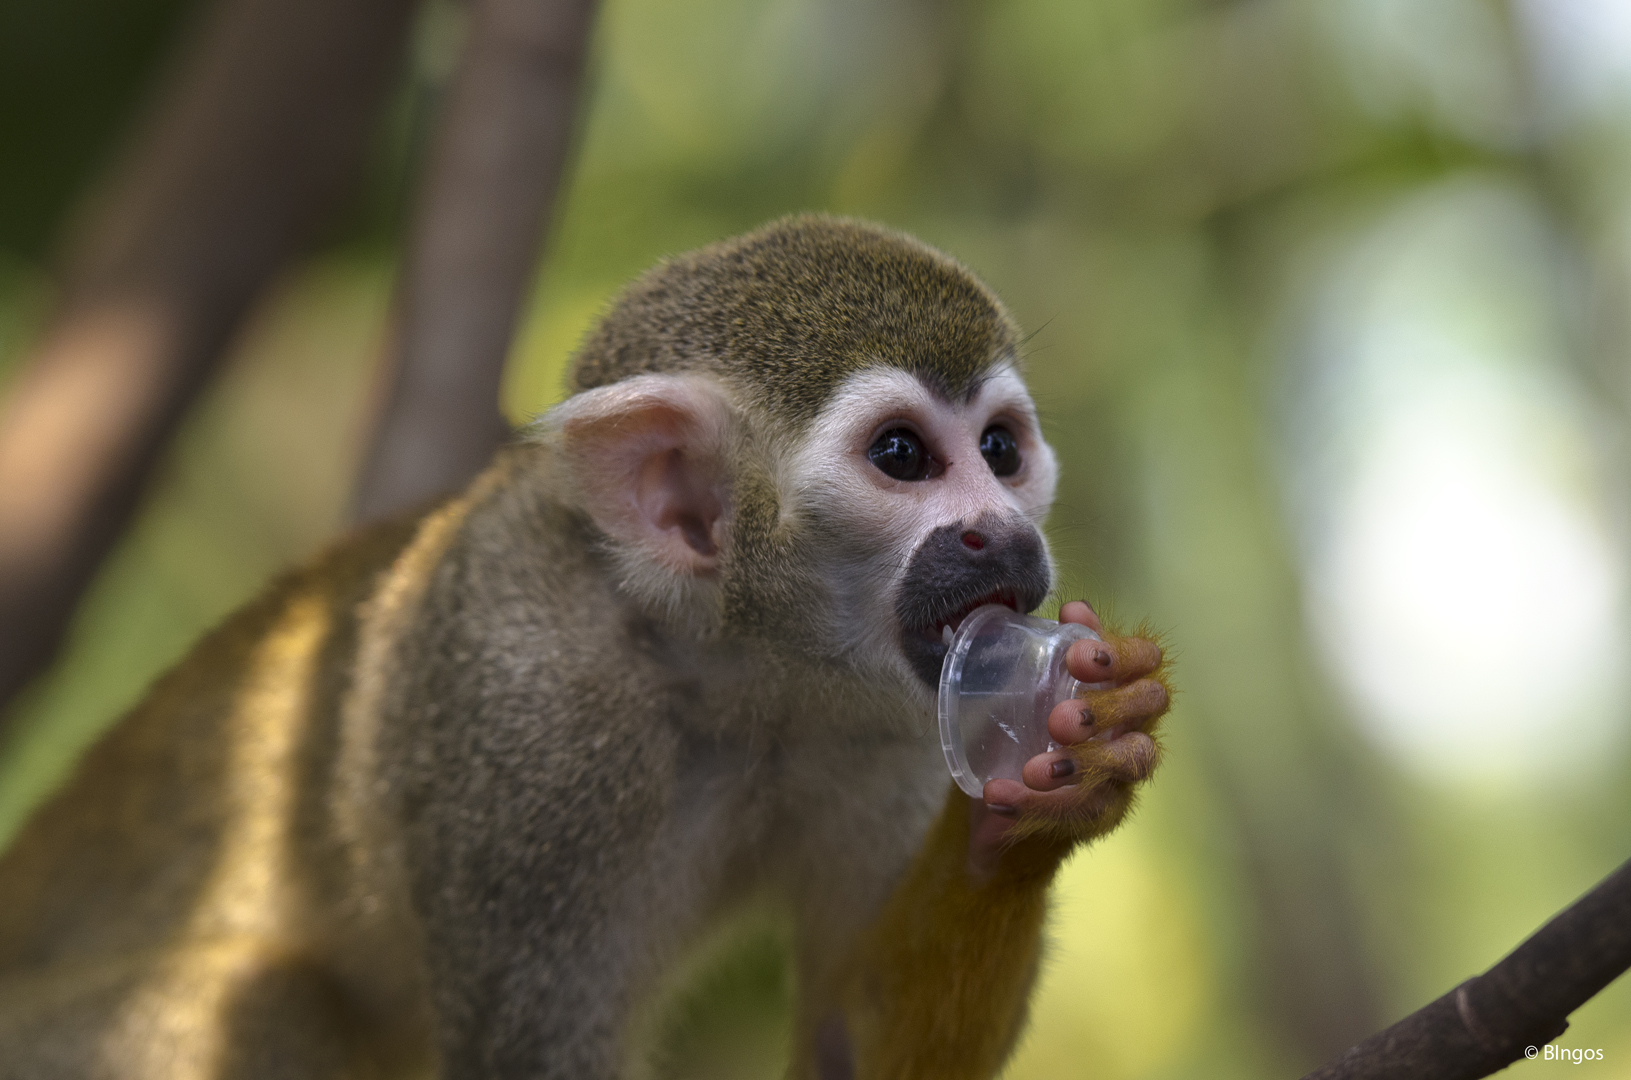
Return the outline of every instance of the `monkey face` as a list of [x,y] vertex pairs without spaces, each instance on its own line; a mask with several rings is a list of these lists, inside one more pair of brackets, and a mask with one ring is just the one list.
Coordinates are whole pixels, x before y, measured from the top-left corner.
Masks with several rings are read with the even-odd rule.
[[1034,406],[1013,366],[1000,362],[960,400],[951,400],[910,373],[883,365],[857,373],[842,385],[815,421],[793,466],[795,492],[811,517],[825,522],[822,547],[831,566],[823,576],[833,590],[838,624],[847,628],[869,659],[888,657],[932,690],[937,684],[949,634],[972,609],[999,602],[1026,613],[1040,605],[1052,585],[1051,561],[1038,525],[1052,502],[1056,479],[1055,457],[1039,433]]
[[664,264],[629,289],[586,342],[574,366],[575,395],[551,413],[536,435],[558,446],[570,496],[604,534],[602,550],[622,591],[650,618],[694,640],[713,641],[731,665],[744,671],[757,651],[776,680],[792,686],[801,671],[826,690],[847,674],[850,689],[923,701],[937,682],[947,631],[981,603],[1000,602],[1026,612],[1039,605],[1051,585],[1051,563],[1038,526],[1053,497],[1057,465],[1038,428],[1034,407],[1012,361],[1020,333],[995,296],[966,269],[914,240],[873,226],[816,216],[793,218]]
[[829,674],[848,669],[866,686],[904,686],[909,693],[934,692],[949,635],[969,612],[989,602],[1027,613],[1041,604],[1052,583],[1051,559],[1038,526],[1052,502],[1057,470],[1054,454],[1041,437],[1031,397],[1011,364],[1000,360],[956,395],[904,369],[879,363],[848,376],[806,427],[788,430],[734,404],[730,388],[706,376],[643,375],[579,394],[550,414],[583,505],[606,534],[623,588],[653,613],[699,636],[777,641],[778,655],[805,657]]

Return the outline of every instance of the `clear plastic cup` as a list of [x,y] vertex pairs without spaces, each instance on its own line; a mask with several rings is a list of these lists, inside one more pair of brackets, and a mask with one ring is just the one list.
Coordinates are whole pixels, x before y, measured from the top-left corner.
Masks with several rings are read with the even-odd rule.
[[1082,684],[1066,670],[1065,653],[1071,644],[1082,639],[1102,640],[1086,626],[1021,615],[1003,605],[987,605],[972,612],[960,624],[943,662],[938,699],[939,723],[942,745],[953,778],[965,793],[979,798],[987,781],[996,778],[1019,779],[1024,763],[1032,757],[1058,748],[1048,735],[1047,720],[1055,705],[1104,684]]

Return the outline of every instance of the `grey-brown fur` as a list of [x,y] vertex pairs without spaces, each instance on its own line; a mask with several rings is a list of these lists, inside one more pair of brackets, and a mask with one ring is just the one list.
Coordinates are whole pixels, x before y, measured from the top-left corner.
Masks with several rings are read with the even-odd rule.
[[[827,890],[809,879],[855,859],[838,849],[809,867],[804,854],[864,833],[888,866],[906,857],[941,799],[944,778],[921,765],[927,745],[898,739],[899,725],[834,746],[821,727],[834,697],[857,709],[878,708],[866,695],[812,684],[836,673],[813,664],[805,670],[734,632],[706,647],[677,640],[609,587],[605,564],[593,557],[580,523],[563,516],[541,471],[530,469],[473,512],[458,545],[440,565],[424,603],[441,617],[411,634],[398,654],[388,771],[403,777],[401,795],[415,899],[429,926],[431,979],[449,1035],[449,1076],[530,1076],[545,1061],[549,1077],[610,1077],[622,1067],[626,1018],[680,950],[734,904],[766,892],[782,903]],[[840,921],[877,903],[884,881],[835,873],[842,886]],[[893,758],[902,779],[855,801],[853,788]],[[509,546],[517,534],[547,538],[524,559],[484,557]]]

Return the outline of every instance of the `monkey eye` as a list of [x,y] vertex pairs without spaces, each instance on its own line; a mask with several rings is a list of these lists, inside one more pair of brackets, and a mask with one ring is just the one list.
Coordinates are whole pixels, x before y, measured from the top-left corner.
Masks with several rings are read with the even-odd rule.
[[868,450],[868,458],[880,471],[895,479],[905,481],[917,481],[929,478],[933,464],[932,458],[918,436],[908,429],[896,428],[883,432]]
[[980,451],[995,476],[1006,477],[1014,475],[1020,469],[1021,459],[1018,443],[1014,436],[1007,428],[1000,426],[993,426],[986,429],[982,434],[980,442]]

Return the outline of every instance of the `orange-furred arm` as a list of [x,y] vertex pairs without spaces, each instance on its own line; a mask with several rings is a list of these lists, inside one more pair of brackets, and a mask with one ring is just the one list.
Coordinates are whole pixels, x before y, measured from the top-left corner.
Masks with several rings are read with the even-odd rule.
[[841,1002],[853,1054],[856,1080],[983,1080],[996,1074],[1008,1055],[1022,1025],[1039,958],[1047,892],[1057,866],[1073,843],[1035,837],[1006,852],[994,873],[977,877],[968,860],[973,801],[954,787],[921,852],[871,928],[859,940],[844,973]]

